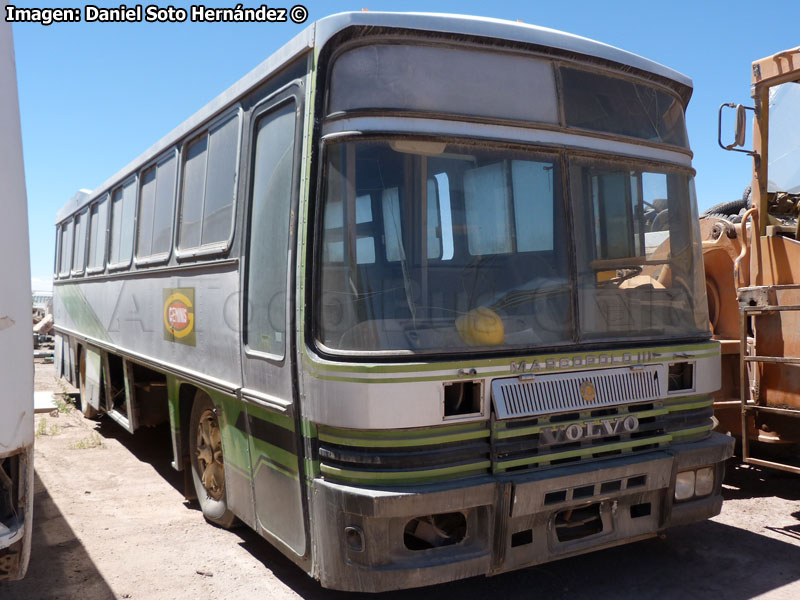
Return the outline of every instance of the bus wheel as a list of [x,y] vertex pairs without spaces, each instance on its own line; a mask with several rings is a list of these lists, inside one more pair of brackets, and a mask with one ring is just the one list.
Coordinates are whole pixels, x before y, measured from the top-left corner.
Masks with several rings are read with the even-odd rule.
[[89,404],[85,391],[86,371],[86,365],[85,352],[81,352],[79,365],[80,387],[80,409],[85,418],[93,419],[97,418],[99,413],[96,409]]
[[210,398],[203,392],[197,390],[191,413],[189,438],[192,477],[198,501],[204,516],[209,521],[224,528],[230,528],[233,524],[235,516],[228,508],[226,498],[224,464],[220,428],[215,408]]

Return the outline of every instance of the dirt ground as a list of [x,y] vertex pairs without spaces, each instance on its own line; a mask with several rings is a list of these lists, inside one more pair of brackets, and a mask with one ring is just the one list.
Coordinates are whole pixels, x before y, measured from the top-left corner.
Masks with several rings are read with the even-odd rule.
[[[78,411],[37,415],[35,502],[32,559],[24,581],[0,583],[0,600],[78,599],[97,600],[128,598],[145,600],[192,599],[274,599],[295,598],[337,600],[354,596],[323,589],[246,526],[228,532],[206,523],[196,505],[183,501],[183,475],[172,470],[169,431],[164,427],[147,429],[132,436],[108,419],[97,422],[83,419]],[[721,516],[706,522],[671,530],[665,539],[654,539],[492,578],[478,578],[413,591],[385,594],[390,598],[438,599],[449,598],[567,598],[571,600],[693,598],[742,600],[753,598],[800,599],[800,477],[731,463],[725,485],[725,502]],[[36,390],[59,390],[52,365],[36,364]]]

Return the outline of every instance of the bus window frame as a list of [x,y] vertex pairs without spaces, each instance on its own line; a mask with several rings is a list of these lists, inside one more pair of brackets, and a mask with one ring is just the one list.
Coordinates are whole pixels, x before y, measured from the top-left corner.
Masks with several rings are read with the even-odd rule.
[[[69,279],[72,266],[72,256],[74,244],[73,242],[74,230],[74,220],[72,215],[68,218],[59,224],[57,231],[58,231],[58,245],[59,249],[56,267],[56,277],[59,279]],[[67,227],[71,227],[69,249],[70,258],[69,259],[70,262],[65,271],[61,271],[61,262],[64,251],[62,234]]]
[[[327,121],[359,115],[374,115],[390,113],[411,117],[434,118],[438,116],[461,121],[518,126],[529,126],[533,124],[544,129],[564,127],[560,83],[557,72],[557,61],[552,55],[524,48],[484,45],[475,40],[455,40],[444,38],[439,39],[416,35],[403,36],[399,39],[392,36],[378,33],[338,43],[327,60],[321,118]],[[504,116],[451,112],[439,109],[427,110],[402,108],[376,107],[353,108],[333,111],[331,107],[331,93],[336,62],[346,53],[369,46],[407,46],[457,50],[479,53],[509,56],[549,63],[553,77],[553,85],[556,121],[532,121]]]
[[240,313],[242,321],[242,347],[245,357],[263,360],[271,364],[281,367],[293,360],[294,346],[292,327],[286,329],[283,356],[253,349],[248,342],[248,323],[247,312],[249,297],[249,254],[252,235],[253,181],[255,162],[255,145],[257,129],[262,118],[278,110],[287,104],[293,103],[295,107],[295,132],[293,152],[291,202],[290,207],[287,262],[285,325],[289,326],[295,321],[294,308],[297,300],[295,295],[296,271],[298,252],[296,248],[298,232],[298,211],[300,196],[300,179],[303,157],[303,135],[305,115],[304,87],[300,80],[293,80],[259,102],[251,109],[247,127],[248,131],[247,148],[242,148],[242,155],[247,151],[245,199],[246,206],[243,230],[244,237],[241,254],[244,260],[241,270],[241,296]]
[[[91,240],[91,230],[87,226],[87,257],[86,276],[103,273],[105,270],[108,258],[108,246],[110,210],[110,203],[106,210],[106,214],[105,223],[102,224],[105,228],[104,245],[102,260],[98,266],[93,267],[89,267],[88,252]],[[104,202],[110,202],[111,194],[109,191],[105,191],[89,204],[88,209],[89,218],[91,221],[91,214],[93,209]],[[98,222],[98,231],[101,224]]]
[[165,252],[138,257],[139,225],[139,211],[141,200],[141,185],[138,186],[136,198],[136,219],[134,233],[133,265],[138,268],[151,265],[167,263],[176,247],[177,196],[182,154],[176,146],[152,159],[137,171],[137,179],[141,181],[142,174],[149,169],[155,167],[156,171],[156,194],[158,187],[158,169],[161,164],[166,162],[171,158],[176,159],[175,174],[172,193],[173,201],[171,220],[170,239],[169,249]]
[[54,258],[53,275],[54,279],[59,279],[59,272],[61,249],[61,225],[60,223],[56,225],[55,255]]
[[[564,59],[554,59],[553,62],[558,100],[560,128],[569,133],[590,137],[619,141],[633,144],[650,146],[665,150],[682,153],[693,156],[690,144],[686,117],[687,103],[676,91],[658,81],[652,80],[633,73],[625,73],[588,64],[584,62]],[[684,134],[686,138],[686,145],[670,144],[614,132],[608,132],[583,128],[567,124],[563,82],[561,71],[564,68],[575,70],[624,81],[637,85],[642,85],[667,94],[677,101],[682,108],[684,125]]]
[[[176,179],[176,201],[174,209],[173,226],[173,238],[174,256],[178,262],[213,256],[224,256],[228,254],[232,247],[236,231],[237,212],[239,201],[239,183],[242,173],[242,163],[244,122],[245,112],[240,101],[233,105],[201,127],[194,131],[192,136],[184,139],[178,145],[179,156],[178,173]],[[180,248],[180,224],[184,203],[183,187],[184,183],[186,155],[186,149],[190,144],[203,137],[209,138],[211,132],[230,120],[233,116],[238,120],[235,165],[234,169],[233,200],[231,207],[231,219],[230,232],[227,240],[186,248]],[[206,169],[206,180],[204,184],[204,195],[208,174]],[[199,224],[202,233],[203,219]]]
[[[72,266],[71,264],[70,277],[79,276],[83,276],[86,270],[87,258],[89,208],[85,207],[81,210],[76,212],[72,217],[73,229]],[[78,218],[81,218],[84,224],[83,227],[83,261],[79,268],[76,268],[76,239],[75,234],[77,230],[75,225]]]
[[119,189],[124,195],[124,188],[130,184],[135,185],[134,196],[133,235],[135,236],[138,218],[138,202],[137,202],[139,191],[139,177],[137,172],[126,178],[109,190],[108,229],[106,243],[105,263],[109,273],[130,269],[134,253],[135,237],[131,238],[131,254],[127,261],[123,261],[115,263],[111,263],[111,239],[113,220],[113,205],[114,193]]

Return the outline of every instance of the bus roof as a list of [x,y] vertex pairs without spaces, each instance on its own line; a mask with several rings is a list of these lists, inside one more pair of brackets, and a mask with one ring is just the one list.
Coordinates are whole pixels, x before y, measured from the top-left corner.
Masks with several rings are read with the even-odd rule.
[[461,15],[428,13],[372,12],[364,11],[338,13],[321,19],[311,24],[260,64],[106,181],[93,192],[82,190],[74,195],[57,213],[56,222],[60,222],[105,192],[113,185],[135,172],[145,163],[154,158],[203,123],[214,117],[237,99],[250,91],[274,71],[312,47],[321,48],[336,34],[351,26],[363,26],[410,29],[468,36],[494,38],[554,48],[608,61],[657,75],[676,83],[676,88],[685,90],[681,97],[688,98],[692,87],[692,80],[679,72],[630,52],[593,40],[561,31],[523,23],[490,18]]

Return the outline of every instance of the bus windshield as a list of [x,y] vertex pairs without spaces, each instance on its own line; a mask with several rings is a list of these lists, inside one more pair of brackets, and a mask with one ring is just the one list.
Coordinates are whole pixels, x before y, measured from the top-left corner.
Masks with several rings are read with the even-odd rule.
[[707,323],[691,176],[688,172],[633,168],[628,164],[591,160],[509,146],[465,145],[404,139],[336,142],[327,146],[324,201],[319,226],[318,283],[316,328],[319,344],[334,352],[442,353],[486,349],[516,349],[568,345],[587,340],[674,338],[706,336]]

